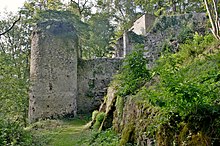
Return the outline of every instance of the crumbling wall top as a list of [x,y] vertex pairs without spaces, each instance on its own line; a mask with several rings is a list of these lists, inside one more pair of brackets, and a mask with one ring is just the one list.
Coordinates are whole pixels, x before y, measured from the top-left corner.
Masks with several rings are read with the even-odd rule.
[[33,32],[33,34],[38,33],[51,34],[49,35],[58,36],[72,37],[76,38],[77,36],[77,32],[72,23],[67,21],[52,20],[48,20],[48,21],[38,23],[35,28]]

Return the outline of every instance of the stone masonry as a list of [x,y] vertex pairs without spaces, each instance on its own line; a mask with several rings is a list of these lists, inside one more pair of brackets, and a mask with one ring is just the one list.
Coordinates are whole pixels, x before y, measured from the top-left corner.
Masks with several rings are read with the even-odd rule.
[[122,63],[122,59],[118,58],[96,58],[98,59],[84,60],[80,60],[78,64],[78,86],[77,107],[77,112],[80,113],[90,113],[95,110],[98,109],[101,103],[104,99],[103,97],[105,96],[107,92],[107,88],[114,75],[120,67]]
[[148,60],[149,62],[148,67],[151,68],[154,64],[157,59],[161,56],[161,54],[164,50],[163,45],[166,43],[173,46],[174,50],[172,50],[174,54],[178,49],[178,44],[180,40],[180,36],[187,30],[191,31],[192,32],[197,32],[200,34],[204,33],[205,31],[207,19],[205,13],[189,13],[187,14],[178,15],[166,16],[162,16],[156,19],[154,24],[151,30],[146,33],[145,38],[145,49],[146,51],[144,55]]
[[29,120],[34,121],[38,119],[50,117],[54,118],[68,114],[75,115],[77,106],[76,104],[77,88],[77,37],[76,32],[74,28],[71,24],[57,21],[49,21],[42,23],[38,24],[36,28],[33,32],[32,41],[31,56],[30,75],[31,85],[30,89],[29,112]]
[[[95,109],[97,109],[106,94],[106,90],[115,73],[118,71],[122,63],[121,58],[116,58],[112,59],[108,58],[101,58],[90,60],[83,60],[78,58],[77,42],[78,42],[76,31],[70,23],[63,21],[50,21],[39,23],[33,32],[32,39],[31,57],[30,76],[31,86],[30,84],[29,101],[29,117],[30,123],[39,119],[62,117],[68,115],[74,116],[78,113],[88,113]],[[168,43],[171,45],[175,45],[171,51],[178,51],[179,37],[187,30],[194,32],[203,33],[205,29],[206,20],[206,15],[203,13],[193,13],[177,16],[162,16],[156,19],[152,28],[148,31],[144,37],[145,39],[145,53],[144,55],[149,61],[148,67],[151,68],[154,64],[155,60],[159,58],[162,55],[164,43]]]
[[99,106],[106,92],[106,89],[112,77],[117,71],[121,63],[121,59],[109,59],[105,58],[93,60],[82,60],[78,58],[77,44],[78,40],[75,28],[69,22],[51,20],[49,21],[37,24],[37,25],[33,32],[32,39],[31,54],[30,77],[30,82],[31,82],[29,94],[29,121],[33,122],[40,119],[51,118],[56,118],[71,115],[69,116],[74,116],[78,113],[87,113],[93,110]]

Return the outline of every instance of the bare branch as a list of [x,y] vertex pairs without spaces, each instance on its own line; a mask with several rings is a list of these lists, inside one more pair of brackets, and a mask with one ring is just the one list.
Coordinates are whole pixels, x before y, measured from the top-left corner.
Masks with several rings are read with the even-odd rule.
[[12,28],[13,30],[13,28],[18,21],[20,21],[21,17],[21,15],[19,15],[19,18],[15,21],[13,23],[10,28],[9,28],[5,31],[1,33],[0,32],[0,36],[4,35],[10,31]]
[[86,5],[88,2],[88,0],[84,0],[86,1],[81,5],[83,6],[80,6],[80,0],[76,1],[78,2],[71,0],[70,2],[75,4],[76,5],[80,16],[82,16],[82,13],[85,9],[86,11]]
[[86,1],[82,4],[82,8],[80,8],[79,4],[79,0],[78,3],[79,14],[82,15],[82,12],[87,8],[85,7],[88,1],[89,0],[84,0]]
[[[210,6],[207,0],[204,0],[204,1],[207,11],[209,18],[212,28],[211,30],[213,34],[216,39],[220,39],[219,32],[219,23],[217,9],[216,2],[218,2],[214,0],[212,1],[213,3],[213,7],[210,8]],[[216,18],[213,18],[214,17]]]

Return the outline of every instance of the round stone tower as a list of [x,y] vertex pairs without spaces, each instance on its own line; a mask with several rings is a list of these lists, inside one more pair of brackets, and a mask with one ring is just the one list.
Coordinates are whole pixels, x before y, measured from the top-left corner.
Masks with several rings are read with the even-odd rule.
[[78,41],[76,31],[72,24],[67,22],[51,20],[50,21],[39,23],[34,30],[32,36],[31,56],[30,73],[30,80],[29,107],[29,117],[30,123],[39,119],[52,118],[60,117],[68,115],[75,115],[76,113],[77,79],[77,43]]

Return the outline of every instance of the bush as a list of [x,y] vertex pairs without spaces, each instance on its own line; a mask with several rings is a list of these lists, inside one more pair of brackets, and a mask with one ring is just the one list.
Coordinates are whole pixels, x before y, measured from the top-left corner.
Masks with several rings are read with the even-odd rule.
[[87,139],[87,140],[81,141],[80,140],[79,145],[83,145],[96,146],[115,146],[119,145],[119,137],[116,133],[116,132],[111,129],[107,129],[107,130],[99,132],[97,132],[93,131],[91,135],[90,134],[88,138]]
[[[162,113],[158,118],[156,123],[160,123],[157,129],[157,141],[162,143],[166,142],[170,144],[174,142],[186,143],[188,145],[198,145],[200,139],[206,140],[208,144],[215,143],[219,146],[220,140],[215,138],[220,136],[219,129],[220,110],[219,101],[220,101],[219,96],[220,72],[219,68],[220,64],[220,54],[215,51],[207,54],[207,50],[214,47],[215,43],[212,36],[209,35],[205,36],[201,36],[195,33],[194,39],[181,45],[181,50],[175,54],[167,54],[160,59],[155,70],[155,74],[159,78],[159,82],[148,88],[145,97],[149,102],[151,104],[156,107],[160,107]],[[179,140],[170,138],[175,136],[179,138]]]
[[0,120],[0,145],[9,145],[24,146],[28,146],[32,145],[32,139],[31,134],[27,131],[25,131],[23,127],[17,122],[2,120]]
[[127,55],[124,61],[123,67],[122,68],[120,72],[116,77],[117,78],[115,79],[119,81],[118,86],[118,95],[123,96],[129,95],[130,94],[134,94],[136,90],[142,86],[146,81],[147,79],[148,81],[150,77],[150,73],[148,69],[147,68],[147,62],[146,58],[143,57],[144,49],[140,47],[142,46],[136,46],[136,47],[132,52],[132,53]]

